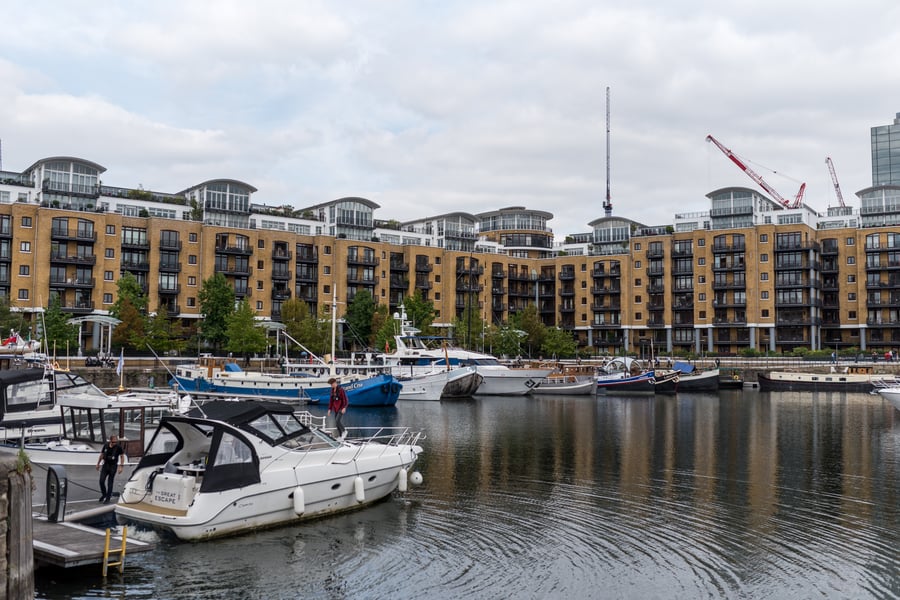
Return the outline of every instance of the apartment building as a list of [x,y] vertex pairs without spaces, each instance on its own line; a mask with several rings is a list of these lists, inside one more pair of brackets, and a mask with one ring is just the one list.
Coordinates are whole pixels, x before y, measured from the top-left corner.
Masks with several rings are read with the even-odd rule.
[[456,212],[406,222],[375,219],[378,203],[352,196],[299,209],[254,203],[255,187],[233,179],[209,180],[174,194],[103,185],[104,167],[86,159],[65,156],[42,159],[21,172],[0,171],[0,292],[14,309],[33,316],[58,297],[64,311],[83,319],[83,349],[99,348],[102,320],[115,300],[117,280],[128,271],[138,279],[148,297],[149,310],[189,322],[200,318],[198,295],[203,281],[216,273],[224,273],[239,299],[247,299],[262,320],[279,320],[284,301],[298,297],[316,312],[337,294],[339,316],[362,289],[395,312],[404,298],[417,291],[436,306],[436,324],[447,326],[475,305],[485,320],[500,325],[532,303],[545,324],[571,331],[581,346],[602,353],[643,351],[735,354],[749,348],[764,351],[833,348],[887,349],[900,347],[900,182],[892,179],[893,165],[884,157],[900,125],[873,128],[874,176],[880,183],[857,193],[862,208],[832,207],[823,214],[806,205],[789,209],[754,189],[738,186],[709,192],[709,210],[675,215],[672,224],[648,225],[611,213],[588,223],[590,232],[569,234],[557,244],[548,224],[553,214],[517,206],[475,214]]

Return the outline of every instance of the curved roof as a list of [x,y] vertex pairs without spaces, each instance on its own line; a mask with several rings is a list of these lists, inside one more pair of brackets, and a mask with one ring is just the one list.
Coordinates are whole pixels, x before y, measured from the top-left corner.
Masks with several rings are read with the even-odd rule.
[[314,209],[329,206],[341,202],[353,201],[361,203],[373,209],[380,208],[380,205],[368,199],[360,197],[344,197],[322,203],[321,203],[306,207],[303,209]]
[[98,173],[102,173],[106,171],[106,168],[99,164],[89,160],[81,158],[69,156],[54,156],[41,159],[37,161],[25,170],[24,172],[28,172],[47,162],[60,161],[68,161],[80,163],[89,166],[98,170]]
[[587,224],[593,228],[600,225],[605,222],[616,221],[623,222],[635,225],[639,228],[643,228],[647,226],[646,225],[628,218],[619,216],[612,215],[610,216],[604,216],[594,220]]
[[189,191],[215,183],[220,183],[237,184],[246,187],[252,192],[258,192],[257,188],[245,182],[235,179],[221,178],[219,179],[214,179],[208,180],[190,187],[178,193],[177,195],[185,195]]
[[872,186],[861,190],[855,193],[859,197],[865,194],[881,190],[900,190],[900,185],[879,185],[877,186]]
[[476,214],[475,217],[482,218],[489,216],[512,213],[526,213],[539,215],[547,219],[553,219],[553,214],[546,211],[535,209],[529,209],[525,207],[517,206],[512,206]]

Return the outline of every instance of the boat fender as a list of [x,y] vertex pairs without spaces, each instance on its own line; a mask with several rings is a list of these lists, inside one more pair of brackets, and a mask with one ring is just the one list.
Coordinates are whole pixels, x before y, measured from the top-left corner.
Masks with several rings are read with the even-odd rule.
[[400,384],[396,383],[392,383],[391,386],[391,393],[396,394],[400,392]]
[[304,492],[302,486],[298,486],[294,489],[293,496],[293,503],[294,511],[298,516],[302,515],[305,511],[305,499]]
[[362,477],[358,476],[354,480],[354,487],[355,497],[358,503],[363,503],[365,500],[365,496],[364,483]]
[[409,481],[415,486],[420,486],[423,482],[423,477],[420,472],[415,471],[409,475]]
[[401,468],[399,472],[399,478],[398,489],[401,493],[405,493],[408,488],[408,473],[406,468]]
[[382,393],[387,394],[391,393],[390,392],[390,384],[386,383],[382,384],[381,389]]
[[736,374],[732,376],[733,380],[738,381],[740,379],[739,375]]

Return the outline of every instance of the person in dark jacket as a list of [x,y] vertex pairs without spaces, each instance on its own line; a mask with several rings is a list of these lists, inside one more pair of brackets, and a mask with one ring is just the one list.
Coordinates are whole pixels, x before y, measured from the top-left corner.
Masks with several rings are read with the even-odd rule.
[[346,431],[342,423],[342,419],[346,411],[348,404],[348,399],[345,390],[340,386],[334,377],[328,380],[331,388],[328,412],[328,416],[334,411],[335,421],[339,439],[343,441]]
[[103,445],[97,463],[96,468],[100,473],[100,478],[99,482],[101,494],[100,502],[109,503],[113,492],[115,475],[122,472],[124,465],[124,449],[118,444],[118,439],[116,435],[111,435],[108,442]]

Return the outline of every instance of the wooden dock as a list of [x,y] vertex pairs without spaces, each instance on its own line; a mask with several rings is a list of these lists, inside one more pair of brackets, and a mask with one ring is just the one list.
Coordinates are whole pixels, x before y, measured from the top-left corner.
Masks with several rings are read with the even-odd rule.
[[[44,517],[35,516],[32,522],[34,559],[36,564],[46,564],[65,568],[96,564],[103,565],[106,530],[93,527],[75,521],[59,522],[50,522]],[[154,543],[138,540],[129,536],[126,541],[126,556],[151,550],[155,547]],[[121,535],[112,535],[110,543],[110,560],[118,560],[118,553],[111,550],[121,548]]]

